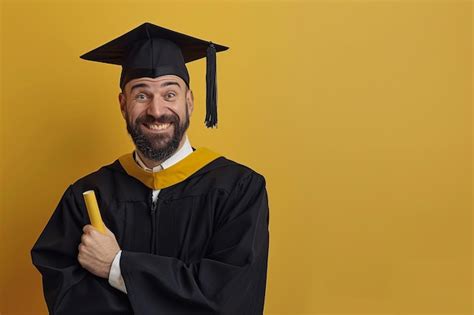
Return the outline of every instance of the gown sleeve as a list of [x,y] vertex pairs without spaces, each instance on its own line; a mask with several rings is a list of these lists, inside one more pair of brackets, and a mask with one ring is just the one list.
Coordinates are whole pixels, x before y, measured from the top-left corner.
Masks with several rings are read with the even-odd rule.
[[[43,231],[31,250],[31,256],[33,264],[42,275],[43,291],[46,303],[50,314],[120,314],[127,309],[128,298],[123,293],[111,287],[106,280],[91,274],[80,265],[77,259],[79,245],[81,241],[82,229],[88,222],[83,210],[76,201],[70,185],[65,192]],[[116,313],[110,311],[117,311]]]
[[231,314],[250,315],[263,313],[266,280],[269,239],[269,210],[264,176],[254,172],[239,181],[232,191],[228,193],[228,197],[221,209],[215,209],[218,213],[217,226],[212,236],[205,255],[198,261],[187,263],[173,257],[127,251],[122,251],[120,264],[132,308],[136,314]]

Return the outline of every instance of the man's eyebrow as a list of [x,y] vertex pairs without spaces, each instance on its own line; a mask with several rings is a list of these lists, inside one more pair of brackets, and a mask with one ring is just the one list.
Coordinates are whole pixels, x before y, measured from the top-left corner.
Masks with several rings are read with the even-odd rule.
[[131,93],[134,89],[142,87],[150,87],[145,83],[138,83],[140,84],[136,84],[132,86],[130,91]]
[[181,88],[180,84],[178,82],[174,81],[165,81],[167,82],[163,82],[160,86],[161,87],[165,87],[171,85],[176,85],[180,88]]
[[[167,82],[163,82],[160,86],[162,88],[171,85],[177,85],[180,89],[181,87],[179,83],[175,81],[165,81]],[[132,86],[130,92],[137,88],[144,87],[149,88],[149,85],[145,83],[139,83]]]

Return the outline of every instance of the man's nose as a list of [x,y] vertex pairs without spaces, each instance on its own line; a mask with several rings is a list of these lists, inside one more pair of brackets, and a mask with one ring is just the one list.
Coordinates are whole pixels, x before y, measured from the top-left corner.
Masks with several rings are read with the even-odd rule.
[[158,96],[156,96],[152,98],[147,109],[147,114],[148,114],[157,118],[164,114],[166,107],[164,100],[163,100]]

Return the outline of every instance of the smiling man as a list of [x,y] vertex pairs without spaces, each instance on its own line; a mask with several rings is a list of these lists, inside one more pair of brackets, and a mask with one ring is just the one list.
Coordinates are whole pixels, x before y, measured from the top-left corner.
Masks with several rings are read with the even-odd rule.
[[[183,137],[190,123],[189,117],[193,110],[193,97],[191,91],[182,79],[174,75],[165,75],[154,79],[148,78],[134,79],[125,86],[125,91],[119,94],[119,99],[122,114],[126,121],[127,129],[137,148],[138,155],[148,164],[158,164],[157,161],[163,161],[176,151],[180,146],[181,148],[187,138]],[[164,107],[168,107],[169,111],[164,111]]]
[[[135,151],[123,155],[113,162],[79,179],[67,188],[46,226],[31,250],[33,263],[42,275],[44,294],[49,313],[57,314],[263,314],[266,287],[269,235],[269,208],[264,176],[205,147],[193,148],[186,133],[195,106],[186,63],[206,56],[207,62],[206,126],[211,128],[217,124],[215,54],[228,48],[144,22],[144,24],[80,57],[89,60],[122,65],[119,97],[120,109],[135,147]],[[95,191],[106,230],[104,235],[90,225],[82,193],[89,190]]]

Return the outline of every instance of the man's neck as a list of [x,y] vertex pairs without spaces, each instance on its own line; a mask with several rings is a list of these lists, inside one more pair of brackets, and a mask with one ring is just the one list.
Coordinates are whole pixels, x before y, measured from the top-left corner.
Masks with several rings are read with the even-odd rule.
[[[148,168],[152,169],[157,166],[162,164],[165,160],[169,158],[169,157],[159,161],[152,160],[147,158],[142,154],[140,150],[137,149],[135,150],[139,156],[141,160]],[[180,143],[178,147],[170,156],[171,156],[179,150],[181,149],[184,144],[186,140],[186,136],[185,134],[182,138]]]

